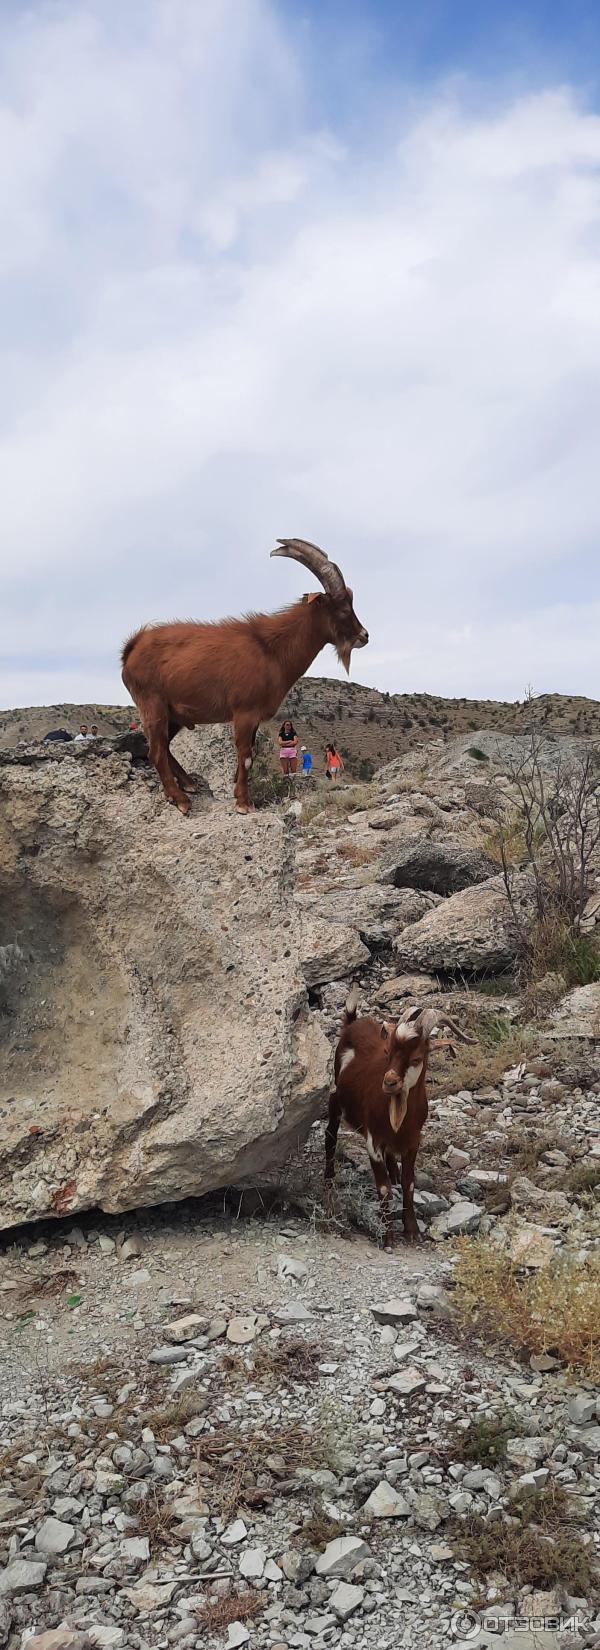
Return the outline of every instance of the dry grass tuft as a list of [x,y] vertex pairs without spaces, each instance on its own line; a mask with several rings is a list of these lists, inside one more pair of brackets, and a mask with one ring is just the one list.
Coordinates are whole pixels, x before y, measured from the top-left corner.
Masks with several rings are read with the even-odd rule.
[[531,1052],[531,1033],[519,1026],[511,1026],[504,1017],[490,1016],[489,1021],[471,1027],[478,1040],[472,1045],[459,1045],[456,1060],[448,1058],[430,1068],[430,1081],[433,1092],[440,1095],[453,1094],[463,1089],[475,1092],[482,1088],[496,1087],[501,1081],[506,1071],[528,1058]]
[[550,1353],[558,1356],[569,1368],[576,1369],[596,1380],[600,1375],[600,1255],[593,1256],[584,1264],[578,1265],[569,1255],[537,1273],[523,1275],[506,1256],[485,1240],[458,1241],[459,1264],[456,1270],[457,1304],[463,1320],[473,1321],[496,1340],[505,1339],[531,1353]]
[[218,1504],[221,1517],[230,1518],[238,1506],[261,1506],[286,1487],[286,1494],[299,1487],[294,1481],[296,1474],[303,1469],[334,1466],[335,1441],[325,1417],[317,1417],[309,1430],[300,1424],[265,1426],[254,1433],[232,1426],[223,1426],[213,1433],[204,1433],[197,1443],[196,1478],[199,1498],[206,1492],[212,1507]]
[[317,1366],[324,1356],[322,1350],[312,1343],[299,1338],[293,1338],[273,1344],[259,1344],[253,1356],[253,1374],[263,1379],[273,1378],[283,1384],[305,1383],[317,1377]]
[[321,1508],[316,1506],[299,1531],[296,1538],[302,1546],[306,1546],[315,1551],[323,1551],[328,1543],[347,1532],[345,1527],[331,1517]]
[[156,1489],[152,1487],[146,1500],[140,1503],[136,1510],[137,1523],[140,1535],[148,1537],[151,1553],[157,1553],[168,1546],[175,1520],[173,1512],[161,1497]]
[[379,851],[376,845],[360,844],[348,840],[338,844],[336,850],[337,856],[357,867],[372,863],[379,858]]
[[151,1428],[158,1442],[164,1443],[177,1436],[189,1422],[204,1411],[207,1402],[206,1395],[186,1391],[172,1401],[147,1413],[144,1417],[144,1425]]
[[232,1622],[249,1620],[261,1614],[265,1608],[267,1601],[266,1597],[255,1592],[248,1591],[243,1594],[224,1597],[216,1597],[209,1600],[198,1610],[198,1623],[207,1633],[226,1629]]

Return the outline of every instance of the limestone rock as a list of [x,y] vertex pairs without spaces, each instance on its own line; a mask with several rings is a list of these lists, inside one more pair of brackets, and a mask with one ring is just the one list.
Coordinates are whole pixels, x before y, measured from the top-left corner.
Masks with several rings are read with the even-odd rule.
[[401,1324],[413,1321],[417,1316],[417,1310],[410,1299],[406,1297],[393,1299],[387,1302],[376,1304],[370,1309],[376,1321],[381,1324]]
[[520,1228],[514,1235],[511,1241],[509,1251],[509,1258],[515,1264],[532,1270],[543,1269],[551,1263],[556,1253],[556,1245],[551,1236],[534,1225],[528,1225]]
[[352,975],[359,971],[369,960],[369,953],[355,929],[339,923],[325,921],[309,912],[301,913],[299,925],[299,961],[307,985],[316,986]]
[[545,1028],[545,1038],[552,1040],[566,1040],[571,1039],[597,1041],[600,1036],[600,983],[596,982],[588,985],[575,988],[564,997],[556,1009],[549,1026]]
[[[408,970],[478,973],[486,971],[494,973],[510,966],[516,956],[516,942],[502,878],[496,876],[473,887],[466,888],[452,895],[403,932],[395,946],[396,957],[401,966]],[[515,880],[515,896],[524,907],[528,907],[529,884],[524,876],[519,875]]]
[[17,1594],[34,1590],[42,1586],[45,1578],[47,1566],[44,1560],[36,1561],[24,1559],[16,1559],[0,1572],[0,1596]]
[[0,1225],[6,1226],[97,1206],[109,1212],[177,1199],[257,1178],[279,1166],[305,1135],[326,1100],[332,1052],[317,1020],[308,1010],[306,980],[352,971],[368,954],[355,933],[313,918],[301,937],[293,908],[294,865],[291,827],[274,812],[238,817],[230,806],[195,800],[188,820],[164,802],[155,777],[122,748],[75,759],[72,745],[37,747],[30,763],[17,752],[0,752],[0,945],[19,935],[19,957],[1,982],[0,1122],[4,1146],[0,1171]]
[[363,1511],[366,1515],[376,1519],[386,1519],[402,1517],[409,1517],[410,1509],[405,1499],[386,1480],[382,1480],[371,1493],[364,1504]]
[[345,1621],[359,1608],[365,1597],[364,1587],[341,1581],[330,1598],[331,1606],[340,1620]]
[[316,1575],[328,1577],[346,1577],[351,1576],[357,1565],[370,1556],[370,1548],[361,1538],[351,1535],[345,1535],[336,1538],[328,1543],[324,1551],[315,1562]]
[[60,1555],[68,1550],[75,1536],[75,1527],[54,1517],[47,1517],[36,1533],[35,1542],[36,1550],[48,1556]]
[[484,1211],[481,1206],[467,1200],[462,1200],[453,1205],[445,1212],[435,1217],[429,1230],[432,1237],[439,1239],[477,1231]]

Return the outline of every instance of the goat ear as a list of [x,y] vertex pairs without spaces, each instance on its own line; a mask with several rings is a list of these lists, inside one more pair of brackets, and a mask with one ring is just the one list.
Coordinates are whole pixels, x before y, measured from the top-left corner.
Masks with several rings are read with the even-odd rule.
[[307,593],[303,595],[302,600],[305,603],[312,603],[320,599],[320,595],[321,593],[317,591],[312,591],[314,592]]

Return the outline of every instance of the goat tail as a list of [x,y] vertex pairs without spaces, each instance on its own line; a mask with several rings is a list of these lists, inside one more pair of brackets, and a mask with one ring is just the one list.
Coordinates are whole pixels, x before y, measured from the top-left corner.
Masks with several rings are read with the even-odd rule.
[[127,662],[129,656],[141,632],[138,630],[127,639],[122,649],[121,658],[122,667],[124,668]]
[[345,1016],[344,1023],[347,1025],[355,1021],[356,1017],[359,997],[359,991],[358,986],[355,982],[351,988],[347,997],[345,1005]]

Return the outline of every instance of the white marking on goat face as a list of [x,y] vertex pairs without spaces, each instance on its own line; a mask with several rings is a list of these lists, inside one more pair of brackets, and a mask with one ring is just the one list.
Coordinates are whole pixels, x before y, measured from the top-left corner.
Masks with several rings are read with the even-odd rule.
[[247,771],[251,768],[253,764],[253,760],[251,756],[247,756],[244,761],[244,765]]
[[367,1150],[371,1162],[383,1162],[383,1153],[381,1149],[375,1146],[371,1133],[367,1130],[366,1139]]
[[355,1057],[355,1053],[354,1049],[350,1048],[343,1051],[340,1059],[339,1072],[340,1076]]
[[405,1074],[402,1087],[403,1094],[407,1096],[410,1091],[417,1083],[421,1075],[423,1067],[423,1061],[413,1065],[409,1065]]

